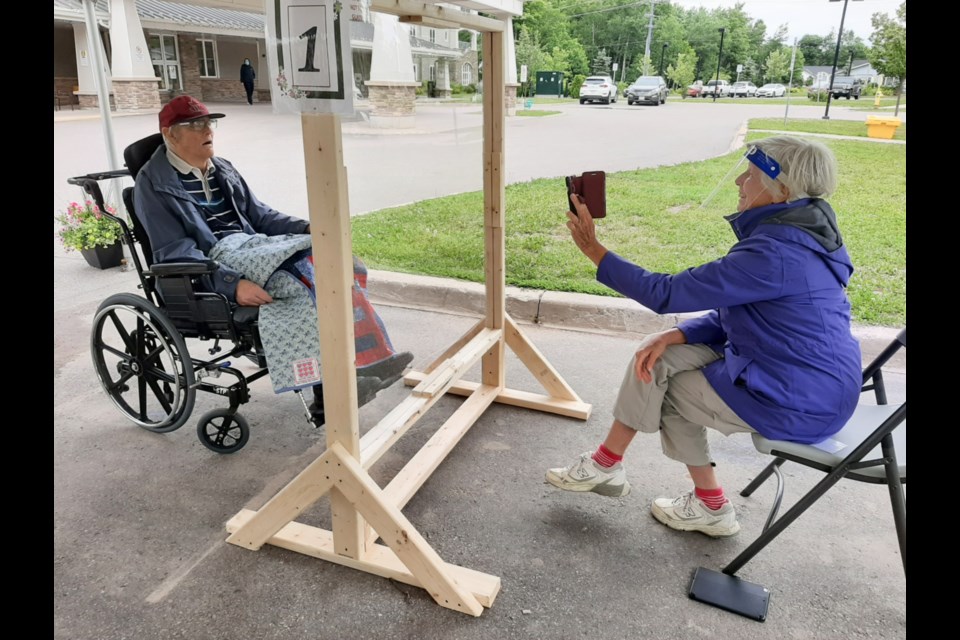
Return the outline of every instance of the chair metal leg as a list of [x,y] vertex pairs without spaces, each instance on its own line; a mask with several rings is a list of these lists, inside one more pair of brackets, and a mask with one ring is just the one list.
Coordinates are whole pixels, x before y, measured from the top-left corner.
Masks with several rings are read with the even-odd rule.
[[773,504],[769,513],[763,529],[764,532],[767,531],[775,520],[781,504],[784,492],[784,483],[785,481],[779,465],[773,468],[777,478],[777,483],[776,492]]
[[750,496],[771,474],[776,474],[777,483],[774,500],[771,509],[768,514],[763,530],[766,531],[774,521],[781,505],[784,492],[784,478],[780,469],[785,459],[778,456],[739,494],[744,497]]
[[[906,403],[904,403],[870,436],[854,449],[843,462],[830,472],[782,516],[767,529],[751,544],[723,569],[723,573],[732,576],[776,537],[827,491],[847,474],[851,466],[859,462],[869,452],[891,433],[893,429],[905,419]],[[904,519],[904,543],[905,541],[905,517]],[[892,448],[892,438],[888,441]]]
[[783,464],[784,458],[778,457],[761,471],[753,481],[749,483],[747,487],[741,491],[740,495],[744,497],[748,497],[773,473],[775,468]]
[[766,546],[795,520],[830,488],[842,479],[846,472],[846,466],[841,466],[826,476],[783,515],[762,532],[760,536],[723,569],[723,573],[733,575]]
[[881,442],[882,449],[885,461],[885,466],[887,481],[902,560],[903,568],[906,575],[906,509],[904,492],[900,477],[892,435],[888,434]]

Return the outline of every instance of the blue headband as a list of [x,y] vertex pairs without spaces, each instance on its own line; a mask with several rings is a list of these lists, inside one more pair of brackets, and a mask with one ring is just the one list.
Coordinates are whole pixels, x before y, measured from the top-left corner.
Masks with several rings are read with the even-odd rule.
[[752,146],[746,153],[747,160],[749,160],[769,177],[775,180],[781,172],[780,164],[775,160],[766,154],[756,146]]

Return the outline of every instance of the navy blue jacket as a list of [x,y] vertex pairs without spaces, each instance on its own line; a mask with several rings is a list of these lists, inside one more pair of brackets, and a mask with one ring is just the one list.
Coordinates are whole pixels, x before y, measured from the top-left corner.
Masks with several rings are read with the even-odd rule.
[[673,275],[650,272],[610,252],[600,262],[597,280],[661,314],[712,310],[705,315],[678,323],[688,342],[707,344],[725,356],[704,368],[704,375],[718,394],[737,415],[765,437],[805,443],[820,442],[841,429],[858,403],[861,380],[861,357],[859,345],[850,330],[850,307],[845,288],[854,269],[837,227],[835,213],[824,199],[805,199],[790,203],[764,206],[727,217],[739,241],[723,258]]
[[[147,233],[153,252],[153,261],[157,263],[206,260],[206,254],[218,241],[206,223],[204,214],[189,193],[184,190],[176,171],[166,158],[166,145],[161,145],[137,175],[135,182],[135,209]],[[216,167],[216,175],[225,198],[232,202],[234,211],[238,213],[244,233],[253,235],[259,233],[269,236],[306,233],[309,222],[280,213],[257,199],[232,164],[221,158],[213,157],[212,161]],[[234,302],[237,283],[242,274],[222,264],[212,277],[211,288]]]

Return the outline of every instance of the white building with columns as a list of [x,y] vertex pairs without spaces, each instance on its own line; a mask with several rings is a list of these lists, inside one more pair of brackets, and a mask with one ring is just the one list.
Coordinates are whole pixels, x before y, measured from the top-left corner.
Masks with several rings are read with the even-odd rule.
[[[208,102],[243,102],[245,97],[238,70],[245,57],[253,60],[257,73],[257,100],[269,100],[270,75],[265,54],[264,0],[96,0],[95,14],[105,55],[104,73],[113,105],[119,110],[158,108],[176,94],[188,93]],[[402,114],[413,114],[418,93],[425,95],[428,87],[434,97],[449,97],[454,86],[475,87],[480,79],[477,33],[468,31],[461,37],[461,30],[399,23],[396,17],[369,11],[364,0],[345,0],[352,15],[361,17],[350,24],[350,38],[357,95],[371,98],[371,110],[388,120],[408,120],[387,105],[403,103]],[[84,17],[83,0],[54,0],[54,74],[55,106],[95,107],[97,103],[96,81]],[[524,0],[468,0],[461,2],[433,3],[464,11],[481,12],[508,21],[507,112],[513,112],[517,84],[512,18],[521,15]]]

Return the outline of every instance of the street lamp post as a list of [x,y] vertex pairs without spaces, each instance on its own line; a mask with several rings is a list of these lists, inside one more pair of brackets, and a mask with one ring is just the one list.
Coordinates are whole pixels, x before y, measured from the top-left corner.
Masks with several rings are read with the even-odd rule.
[[[848,2],[850,0],[843,0],[844,4],[841,19],[833,63],[825,111],[825,113],[822,119],[829,119],[829,112],[831,101],[833,87],[841,44],[841,40],[843,32],[843,28]],[[838,2],[841,0],[828,0],[831,2]],[[863,0],[854,0],[858,2]]]
[[669,47],[669,43],[664,43],[662,46],[661,57],[659,69],[659,74],[662,78],[663,74],[663,67],[665,50]]
[[715,103],[718,96],[719,90],[719,76],[722,52],[723,43],[725,31],[725,28],[722,27],[718,29],[721,35],[719,50],[718,55],[718,59],[716,75],[716,80],[714,89],[713,94],[713,102]]

